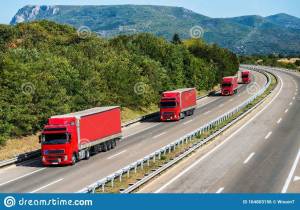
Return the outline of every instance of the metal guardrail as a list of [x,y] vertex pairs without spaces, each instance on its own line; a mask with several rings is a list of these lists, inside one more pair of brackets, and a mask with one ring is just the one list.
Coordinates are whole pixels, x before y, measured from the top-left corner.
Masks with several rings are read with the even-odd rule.
[[[184,144],[191,140],[195,137],[203,133],[208,131],[214,127],[225,121],[240,111],[255,100],[258,97],[264,93],[266,89],[270,86],[271,80],[269,75],[265,72],[255,67],[251,67],[251,69],[262,73],[267,76],[267,82],[262,89],[245,101],[236,107],[206,124],[182,137],[150,154],[141,159],[134,162],[104,178],[99,180],[85,188],[79,191],[79,193],[94,193],[98,189],[102,189],[103,193],[105,190],[105,185],[110,182],[113,188],[114,184],[114,180],[118,179],[121,181],[124,174],[128,176],[132,173],[136,173],[139,166],[142,170],[145,165],[149,165],[151,161],[155,162],[156,160],[161,158],[161,156],[172,151],[176,149],[177,146]],[[144,178],[125,190],[124,193],[130,192],[143,182],[144,183],[150,179],[152,175],[149,175]],[[217,133],[205,139],[203,143],[201,142],[195,146],[199,147],[214,137]],[[162,167],[169,167],[172,163],[172,161]],[[184,153],[177,158],[183,157],[184,157],[188,154]],[[159,169],[163,171],[163,168]]]
[[31,159],[38,157],[41,155],[41,151],[40,150],[36,150],[34,151],[22,154],[19,155],[13,158],[7,160],[1,161],[0,162],[0,168],[13,164],[18,163]]

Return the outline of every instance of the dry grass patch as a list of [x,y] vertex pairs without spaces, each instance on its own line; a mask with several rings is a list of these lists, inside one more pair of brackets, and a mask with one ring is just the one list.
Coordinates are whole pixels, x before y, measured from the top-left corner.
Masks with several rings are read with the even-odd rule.
[[285,58],[277,60],[277,62],[287,64],[293,64],[298,60],[300,60],[300,58],[293,58],[287,59],[289,58]]
[[3,160],[7,159],[12,158],[20,154],[32,151],[40,148],[40,145],[38,141],[38,135],[30,135],[32,136],[28,136],[20,138],[9,139],[4,146],[0,146],[0,160]]
[[158,112],[159,110],[158,105],[151,104],[148,108],[146,108],[137,110],[133,110],[125,107],[123,109],[122,107],[121,119],[122,117],[122,122],[124,123],[131,120],[135,119],[144,115],[150,114],[151,113]]

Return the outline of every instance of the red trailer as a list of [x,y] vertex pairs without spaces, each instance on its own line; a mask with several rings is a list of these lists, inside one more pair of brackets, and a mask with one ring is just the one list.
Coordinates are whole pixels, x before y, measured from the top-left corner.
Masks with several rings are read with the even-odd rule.
[[194,88],[183,88],[185,89],[180,89],[172,91],[169,91],[162,93],[160,103],[160,117],[161,121],[175,121],[185,117],[186,116],[194,115],[193,114],[196,107],[196,89]]
[[244,84],[247,84],[251,82],[251,72],[247,70],[243,70],[241,73],[242,81]]
[[75,164],[76,161],[83,159],[89,159],[91,153],[97,153],[97,152],[110,150],[116,146],[116,141],[122,137],[121,132],[121,112],[119,107],[114,106],[112,107],[99,107],[73,113],[62,115],[54,116],[49,119],[47,125],[45,125],[40,138],[41,143],[42,161],[44,165],[60,165]]
[[232,95],[237,93],[238,83],[238,77],[234,76],[230,77],[225,77],[222,79],[221,92],[221,93],[223,96],[228,95]]

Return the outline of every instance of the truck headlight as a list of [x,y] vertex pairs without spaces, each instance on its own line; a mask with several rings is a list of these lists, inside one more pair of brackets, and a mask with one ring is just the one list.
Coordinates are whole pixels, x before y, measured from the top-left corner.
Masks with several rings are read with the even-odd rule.
[[64,161],[67,161],[68,160],[68,156],[66,154],[64,157]]
[[42,161],[45,162],[46,160],[45,156],[42,156]]

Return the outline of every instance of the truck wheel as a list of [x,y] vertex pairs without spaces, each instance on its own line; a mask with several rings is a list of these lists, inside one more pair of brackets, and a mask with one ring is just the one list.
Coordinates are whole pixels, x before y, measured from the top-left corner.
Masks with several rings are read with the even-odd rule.
[[195,109],[191,110],[191,115],[194,115],[194,110]]
[[113,148],[116,147],[116,139],[114,139],[113,142]]
[[180,113],[180,119],[184,119],[185,117],[185,113],[183,112],[184,113]]
[[105,152],[108,150],[106,142],[103,143],[102,151]]
[[72,166],[73,164],[74,166],[77,161],[76,155],[74,153],[72,156]]
[[108,150],[111,150],[112,148],[112,141],[108,141],[107,144]]
[[90,150],[88,150],[90,149],[86,150],[85,154],[85,158],[87,161],[90,157]]

